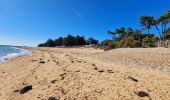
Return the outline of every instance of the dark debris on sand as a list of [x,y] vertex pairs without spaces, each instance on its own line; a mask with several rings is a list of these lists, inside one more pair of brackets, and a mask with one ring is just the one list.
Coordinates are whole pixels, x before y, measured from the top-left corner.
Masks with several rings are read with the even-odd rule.
[[49,97],[48,100],[60,100],[54,97]]
[[143,91],[138,91],[140,92],[136,92],[134,93],[140,97],[149,97],[149,94],[147,92]]
[[41,61],[38,63],[44,64],[45,62],[46,61]]
[[20,90],[20,94],[24,94],[29,91],[32,90],[32,85],[28,85],[30,86],[25,86],[24,88]]

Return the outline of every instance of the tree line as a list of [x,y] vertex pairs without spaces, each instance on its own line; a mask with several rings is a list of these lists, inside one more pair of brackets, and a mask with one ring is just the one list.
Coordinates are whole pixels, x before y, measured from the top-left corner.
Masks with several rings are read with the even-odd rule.
[[[98,47],[106,49],[126,47],[154,47],[158,46],[158,42],[160,47],[161,45],[162,47],[163,41],[170,40],[170,27],[168,27],[170,23],[170,10],[161,15],[157,18],[156,18],[153,16],[140,16],[139,21],[139,22],[142,27],[142,29],[138,29],[134,30],[134,29],[130,27],[128,28],[123,27],[117,28],[113,31],[108,30],[108,35],[109,33],[112,37],[112,39],[107,39],[99,43],[99,41],[93,38],[90,38],[86,40],[83,36],[72,36],[70,33],[68,36],[59,38],[54,40],[50,39],[46,42],[39,45],[40,47],[45,46],[45,47],[62,46],[78,46],[92,44],[98,44]],[[151,33],[151,30],[152,26],[156,30],[156,34],[155,31]],[[147,30],[147,33],[143,33],[143,30]],[[158,36],[155,35],[158,34]]]
[[70,34],[65,37],[60,37],[56,39],[52,40],[54,39],[49,39],[44,43],[39,44],[38,46],[41,47],[48,47],[63,46],[80,46],[92,44],[98,44],[99,43],[98,40],[97,40],[93,38],[92,37],[86,40],[84,37],[85,36],[78,36],[80,35],[74,36]]
[[[112,48],[129,47],[155,47],[159,45],[159,46],[163,46],[164,41],[169,40],[170,40],[170,27],[168,27],[168,26],[170,22],[170,10],[161,15],[157,18],[156,18],[153,16],[140,16],[139,20],[141,27],[142,25],[142,30],[139,30],[135,30],[131,28],[127,28],[123,27],[115,29],[115,31],[110,31],[109,29],[108,34],[110,34],[112,36],[112,40],[109,40],[107,39],[102,42],[101,43],[100,45],[105,47],[109,49]],[[153,33],[150,31],[153,26],[157,32],[158,33]],[[147,33],[143,33],[142,31],[143,30],[147,30]],[[156,36],[155,35],[155,34],[159,34],[158,37]]]
[[160,44],[162,40],[170,39],[170,33],[169,35],[170,29],[170,27],[167,27],[170,22],[170,10],[168,10],[168,11],[164,13],[160,16],[157,18],[156,18],[153,16],[141,16],[140,19],[140,23],[143,27],[143,29],[147,29],[148,32],[147,32],[149,36],[150,32],[151,27],[155,27],[156,30],[159,35]]
[[128,28],[120,27],[122,28],[117,28],[114,32],[110,31],[108,31],[108,34],[112,35],[112,38],[114,39],[110,40],[104,40],[101,44],[101,46],[104,46],[108,48],[118,48],[125,47],[123,48],[130,47],[155,47],[156,45],[156,43],[158,40],[157,36],[156,38],[154,34],[146,35],[148,34],[143,34],[141,30],[133,30],[132,28]]

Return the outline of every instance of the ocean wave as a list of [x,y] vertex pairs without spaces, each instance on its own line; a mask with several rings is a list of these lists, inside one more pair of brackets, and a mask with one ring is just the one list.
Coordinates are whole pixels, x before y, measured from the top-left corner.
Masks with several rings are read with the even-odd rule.
[[28,55],[32,53],[32,51],[19,48],[15,47],[11,47],[19,50],[21,51],[18,53],[10,53],[6,55],[1,57],[0,60],[0,64],[3,63],[5,63],[7,61],[5,60],[12,59],[19,56]]

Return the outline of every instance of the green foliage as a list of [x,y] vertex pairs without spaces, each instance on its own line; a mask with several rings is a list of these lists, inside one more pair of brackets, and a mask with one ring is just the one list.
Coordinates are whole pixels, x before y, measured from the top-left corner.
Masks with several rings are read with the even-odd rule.
[[88,44],[86,43],[93,44],[98,44],[98,40],[92,39],[94,38],[90,38],[87,40],[83,37],[85,36],[78,36],[80,35],[74,36],[73,36],[70,34],[65,37],[60,37],[54,40],[50,39],[47,40],[47,42],[39,44],[38,46],[41,47],[47,47],[62,46],[80,46]]
[[87,44],[98,44],[99,42],[99,41],[91,37],[91,39],[90,37],[87,41]]
[[45,47],[45,44],[42,43],[37,46],[39,47]]
[[[155,47],[156,42],[160,41],[161,44],[161,41],[170,40],[170,28],[167,27],[170,22],[170,10],[166,12],[159,17],[155,19],[153,16],[140,16],[140,23],[142,27],[142,28],[147,30],[147,35],[142,33],[140,30],[134,30],[130,28],[127,29],[123,27],[117,29],[113,32],[114,31],[108,31],[108,34],[112,35],[113,41],[117,42],[116,43],[116,47],[148,47]],[[152,35],[150,31],[151,27],[155,27],[158,33],[156,34],[159,34],[159,38],[156,37]]]
[[170,26],[169,28],[165,30],[165,32],[164,37],[165,35],[164,39],[169,40],[170,40]]
[[142,42],[138,40],[135,40],[133,43],[133,47],[142,47]]
[[164,25],[169,23],[170,21],[170,10],[166,12],[159,17],[157,18],[157,22],[160,23],[162,23]]
[[105,40],[100,44],[103,46],[108,46],[111,42],[112,44],[112,40]]
[[147,29],[148,30],[148,34],[150,34],[150,29],[154,20],[154,17],[152,16],[140,16],[140,24],[145,28],[143,29]]
[[156,19],[156,22],[161,26],[160,39],[161,41],[161,39],[164,40],[168,39],[169,35],[167,34],[168,32],[167,33],[168,28],[167,27],[170,22],[170,10],[166,12]]
[[116,43],[114,42],[110,42],[108,45],[109,48],[116,48]]
[[68,36],[64,38],[63,45],[68,46],[72,46],[76,44],[74,44],[75,42],[75,37],[69,34]]
[[55,41],[55,46],[59,46],[63,45],[63,37],[59,37],[58,39],[55,39],[54,43]]
[[121,48],[119,47],[123,48],[121,47],[125,48],[144,47],[155,47],[155,44],[158,40],[159,39],[152,34],[143,34],[142,31],[138,30],[134,30],[131,28],[127,28],[127,29],[123,27],[116,29],[114,32],[110,31],[108,31],[108,34],[112,35],[113,39],[113,41],[109,40],[105,40],[102,42],[102,46],[104,46],[108,49],[113,48]]
[[79,36],[79,35],[75,37],[75,45],[86,45],[86,41],[84,37],[85,36]]
[[41,47],[54,47],[55,45],[55,44],[54,40],[50,39],[48,39],[46,43],[39,44],[38,46]]
[[103,50],[108,50],[116,48],[116,42],[114,42],[111,40],[105,40],[100,44],[100,48],[105,49]]
[[144,47],[156,47],[156,44],[155,44],[158,40],[159,39],[152,36],[145,36],[145,38],[144,36],[142,40],[143,46]]

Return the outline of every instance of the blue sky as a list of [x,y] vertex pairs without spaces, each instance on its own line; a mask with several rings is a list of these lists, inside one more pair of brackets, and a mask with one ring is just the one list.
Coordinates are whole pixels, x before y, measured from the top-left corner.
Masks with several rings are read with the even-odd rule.
[[0,0],[0,44],[13,45],[20,45],[35,46],[39,43],[44,42],[49,38],[53,39],[61,36],[65,36],[70,33],[74,35],[83,35],[87,38],[89,37],[93,37],[101,41],[111,37],[107,34],[107,30],[113,30],[116,28],[123,26],[127,27],[131,27],[135,29],[141,29],[139,22],[139,16],[144,15],[152,15],[157,17],[166,11],[170,9],[170,0]]

